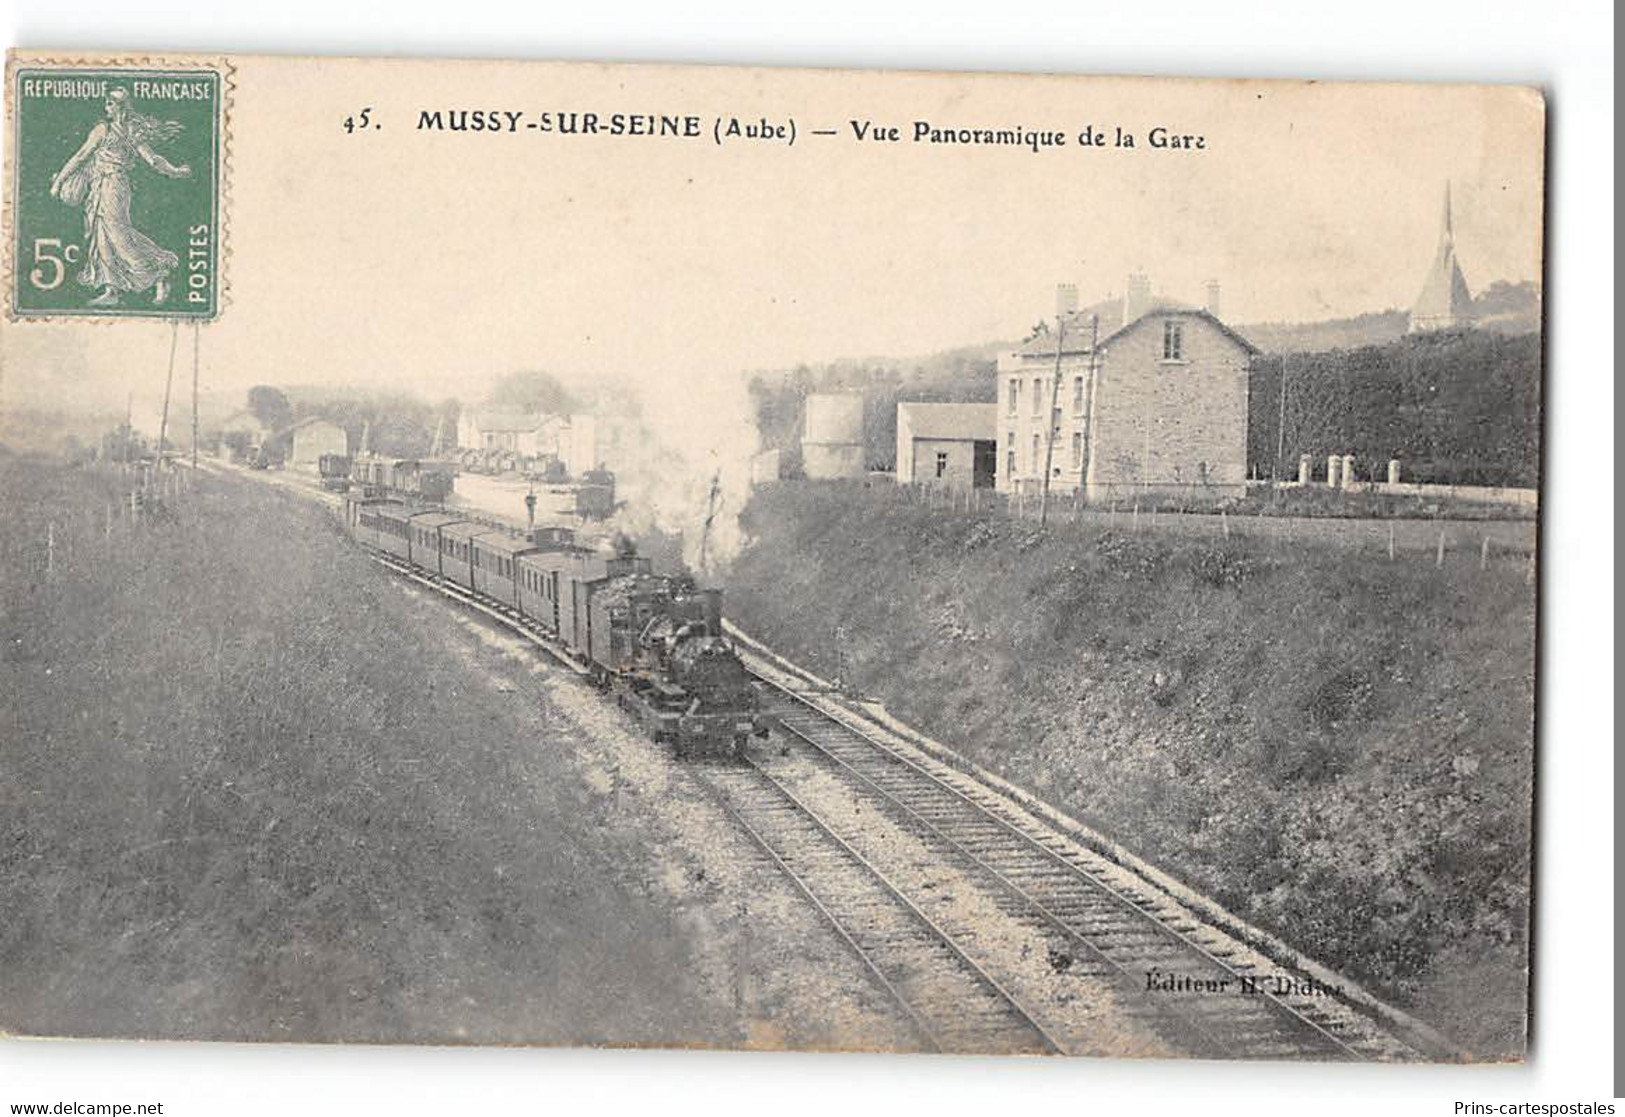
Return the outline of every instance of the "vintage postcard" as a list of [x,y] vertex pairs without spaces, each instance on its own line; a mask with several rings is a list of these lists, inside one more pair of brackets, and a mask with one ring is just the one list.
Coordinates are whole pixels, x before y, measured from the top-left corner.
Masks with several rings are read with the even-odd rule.
[[570,1045],[1312,1061],[1519,1061],[1526,1053],[1542,407],[1543,95],[1516,87],[21,51],[6,67],[4,320],[0,324],[0,814],[0,1030],[17,1037]]

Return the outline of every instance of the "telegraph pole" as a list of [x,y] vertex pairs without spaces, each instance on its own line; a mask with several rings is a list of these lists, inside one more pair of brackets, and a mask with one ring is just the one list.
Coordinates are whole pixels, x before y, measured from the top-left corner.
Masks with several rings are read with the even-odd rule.
[[1054,416],[1058,400],[1064,333],[1064,317],[1057,313],[1057,339],[1050,405],[1044,417],[1048,431],[1046,441],[1045,461],[1041,485],[1040,526],[1046,525],[1050,477],[1052,469],[1056,428]]
[[1278,500],[1281,470],[1284,453],[1284,424],[1287,395],[1287,379],[1289,355],[1283,351],[1281,365],[1278,423],[1278,443],[1277,454],[1272,472],[1272,502]]
[[1091,337],[1086,385],[1087,396],[1085,406],[1083,445],[1080,464],[1082,468],[1080,487],[1087,502],[1089,479],[1093,472],[1093,460],[1095,445],[1092,434],[1096,419],[1096,398],[1098,390],[1098,353],[1099,317],[1096,313],[1091,320]]
[[155,479],[162,464],[172,386],[175,359],[178,341],[178,319],[172,319],[172,334],[166,383],[157,445],[155,451],[154,474]]

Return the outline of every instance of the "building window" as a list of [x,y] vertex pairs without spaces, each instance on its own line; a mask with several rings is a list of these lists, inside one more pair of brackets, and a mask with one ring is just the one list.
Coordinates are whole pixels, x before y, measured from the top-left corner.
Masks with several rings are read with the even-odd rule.
[[1182,360],[1182,324],[1173,319],[1166,319],[1164,325],[1163,360]]
[[1082,415],[1084,411],[1084,391],[1085,381],[1083,377],[1074,377],[1072,409],[1075,415]]
[[1082,435],[1080,431],[1072,435],[1071,444],[1071,461],[1073,470],[1080,470],[1082,466]]
[[1034,378],[1033,383],[1032,416],[1036,417],[1041,416],[1043,412],[1042,388],[1043,384],[1043,378]]
[[1040,446],[1041,442],[1040,435],[1036,433],[1032,435],[1032,447],[1031,470],[1034,474],[1041,472],[1042,468],[1040,454]]
[[1014,418],[1018,413],[1021,381],[1017,378],[1011,378],[1009,382],[1008,415]]
[[938,479],[943,478],[946,474],[948,466],[948,453],[939,451],[935,456],[935,475]]
[[1016,436],[1014,430],[1007,433],[1007,459],[1006,470],[1007,476],[1013,477],[1017,472],[1017,459]]

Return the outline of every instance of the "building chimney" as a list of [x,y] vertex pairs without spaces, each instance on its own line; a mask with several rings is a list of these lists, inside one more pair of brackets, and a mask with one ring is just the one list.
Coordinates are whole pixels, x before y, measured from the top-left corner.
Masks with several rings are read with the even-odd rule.
[[1205,308],[1209,314],[1216,318],[1220,318],[1220,285],[1217,279],[1209,279],[1206,284]]
[[1057,318],[1063,318],[1075,312],[1078,308],[1078,289],[1076,283],[1061,283],[1056,285],[1056,314]]
[[1135,270],[1127,279],[1124,300],[1123,325],[1127,325],[1139,319],[1149,310],[1151,303],[1151,282],[1143,270]]

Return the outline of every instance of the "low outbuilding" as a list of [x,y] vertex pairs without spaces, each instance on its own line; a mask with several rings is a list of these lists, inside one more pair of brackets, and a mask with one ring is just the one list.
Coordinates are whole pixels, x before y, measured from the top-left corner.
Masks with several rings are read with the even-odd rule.
[[904,402],[897,405],[897,435],[896,476],[899,484],[917,484],[959,489],[995,488],[997,461],[997,405],[993,403],[936,403]]

